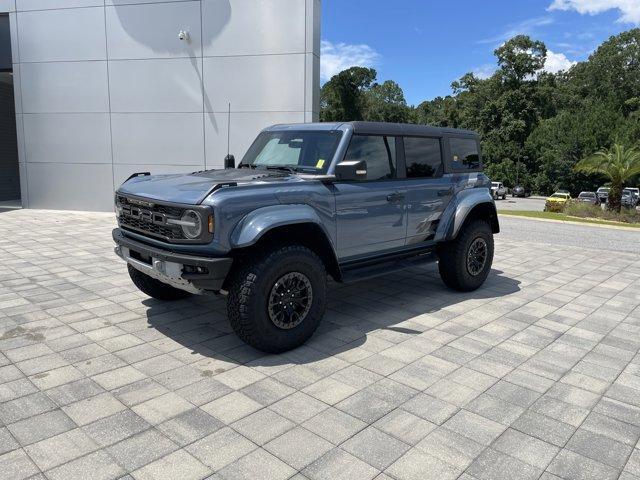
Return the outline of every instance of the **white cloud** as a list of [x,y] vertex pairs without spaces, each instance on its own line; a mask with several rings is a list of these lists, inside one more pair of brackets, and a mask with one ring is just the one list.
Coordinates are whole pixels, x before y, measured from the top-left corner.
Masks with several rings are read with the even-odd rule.
[[496,70],[496,66],[492,64],[484,64],[474,69],[472,72],[475,77],[479,79],[488,79],[494,74]]
[[519,34],[532,35],[541,27],[547,26],[554,23],[554,19],[549,16],[538,17],[525,20],[515,24],[509,25],[503,32],[498,35],[480,40],[476,43],[483,44],[502,43]]
[[341,71],[354,66],[369,67],[375,66],[381,57],[376,51],[366,44],[355,44],[333,43],[329,41],[323,40],[321,44],[321,55],[320,59],[321,65],[321,80],[326,81]]
[[577,63],[576,61],[572,61],[567,58],[565,54],[561,53],[556,53],[550,50],[547,51],[547,56],[543,70],[550,73],[556,73],[560,71],[565,71],[569,69]]
[[561,10],[565,11],[574,10],[581,14],[595,15],[612,9],[616,9],[620,11],[621,15],[618,21],[624,23],[628,23],[640,25],[640,0],[553,0],[553,3],[549,6],[548,10]]

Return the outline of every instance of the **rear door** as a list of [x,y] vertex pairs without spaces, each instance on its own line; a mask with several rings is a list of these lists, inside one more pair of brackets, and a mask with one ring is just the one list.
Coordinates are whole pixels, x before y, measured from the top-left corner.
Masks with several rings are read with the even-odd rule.
[[404,180],[398,177],[398,157],[397,152],[401,141],[395,137],[379,135],[354,135],[347,150],[344,160],[364,160],[367,164],[367,177],[366,181],[338,182],[334,183],[337,215],[337,243],[338,253],[341,259],[377,254],[383,251],[404,246],[406,231],[405,201],[406,187]]
[[451,176],[444,174],[443,149],[443,143],[441,138],[429,137],[403,137],[406,177],[405,184],[406,188],[407,218],[407,245],[417,244],[431,239],[434,235],[443,212],[453,195]]

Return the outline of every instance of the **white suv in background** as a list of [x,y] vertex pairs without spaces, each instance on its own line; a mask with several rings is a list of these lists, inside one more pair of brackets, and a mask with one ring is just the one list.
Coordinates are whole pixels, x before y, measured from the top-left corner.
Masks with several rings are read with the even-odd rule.
[[503,200],[506,199],[507,191],[506,187],[504,187],[503,183],[499,182],[492,182],[491,187],[491,193],[494,199],[502,198]]

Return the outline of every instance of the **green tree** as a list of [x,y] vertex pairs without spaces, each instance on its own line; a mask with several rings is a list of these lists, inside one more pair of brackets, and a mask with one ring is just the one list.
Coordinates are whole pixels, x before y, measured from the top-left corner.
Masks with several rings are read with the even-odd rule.
[[323,122],[363,120],[367,104],[365,93],[371,86],[376,79],[377,73],[375,69],[360,67],[352,67],[335,75],[322,87],[320,98],[321,108],[320,117]]
[[511,159],[505,159],[500,162],[496,162],[492,163],[485,168],[486,175],[491,179],[495,179],[503,182],[506,187],[511,188],[515,187],[516,165]]
[[640,97],[640,29],[636,28],[619,34],[610,38],[597,48],[587,61],[579,64],[573,69],[568,79],[572,90],[576,96],[593,98],[606,102],[610,102],[612,108],[620,109],[621,113],[627,115],[637,107],[631,104],[625,105],[627,101]]
[[495,52],[502,75],[506,80],[518,83],[523,81],[529,77],[533,76],[543,68],[546,60],[547,53],[547,49],[544,43],[540,41],[535,41],[525,35],[517,35],[500,46]]
[[591,174],[600,174],[606,176],[610,181],[610,188],[608,200],[609,209],[620,212],[622,191],[626,183],[636,175],[640,174],[640,150],[635,147],[629,148],[616,143],[612,148],[601,150],[585,158],[576,164],[575,171]]
[[366,102],[366,106],[364,114],[364,119],[370,121],[405,123],[409,121],[409,110],[401,87],[394,81],[388,80],[381,84],[374,84],[369,90],[365,92]]
[[427,101],[423,102],[413,109],[410,115],[412,123],[422,124],[426,124],[443,127],[459,128],[461,124],[460,111],[457,105],[457,99],[451,95],[444,97],[438,97],[431,101]]

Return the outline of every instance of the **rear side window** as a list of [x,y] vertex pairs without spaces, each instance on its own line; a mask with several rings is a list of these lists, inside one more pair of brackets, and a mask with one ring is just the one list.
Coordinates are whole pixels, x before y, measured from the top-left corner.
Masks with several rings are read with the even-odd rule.
[[367,167],[367,180],[369,181],[396,178],[396,151],[395,147],[396,141],[395,137],[387,136],[372,136],[354,135],[351,140],[349,147],[345,156],[345,160],[366,161]]
[[480,159],[477,141],[473,138],[462,138],[450,137],[449,141],[451,154],[451,169],[454,171],[475,171],[480,169]]
[[419,178],[440,176],[442,173],[442,163],[441,148],[439,139],[433,138],[405,137],[404,144],[406,163],[406,178]]

